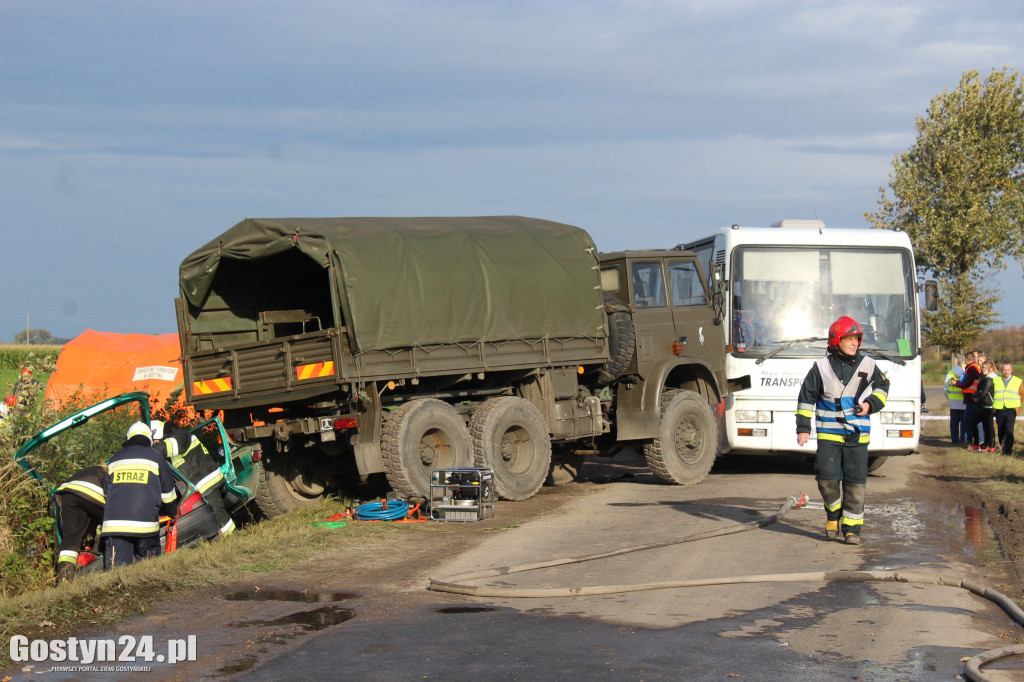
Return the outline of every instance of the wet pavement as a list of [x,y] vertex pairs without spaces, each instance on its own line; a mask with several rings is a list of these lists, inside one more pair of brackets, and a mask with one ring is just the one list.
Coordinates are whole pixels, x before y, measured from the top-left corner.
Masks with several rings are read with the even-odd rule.
[[[814,485],[804,466],[767,470],[762,464],[729,464],[699,487],[683,488],[653,484],[642,472],[581,499],[578,507],[490,537],[436,567],[422,567],[392,579],[384,569],[374,589],[344,569],[319,573],[315,590],[301,571],[265,576],[264,584],[223,590],[207,612],[183,626],[182,619],[157,613],[128,622],[114,632],[154,632],[157,650],[182,632],[198,635],[200,656],[196,664],[152,665],[147,679],[268,680],[300,678],[387,680],[521,680],[578,677],[628,679],[951,680],[963,671],[961,659],[1011,642],[1022,633],[995,605],[955,588],[885,583],[781,583],[667,590],[566,599],[476,599],[425,591],[426,578],[559,556],[579,556],[743,522],[774,512],[785,495]],[[516,586],[602,585],[712,576],[844,569],[923,570],[960,574],[997,586],[1002,559],[982,508],[960,505],[920,481],[921,457],[884,466],[869,482],[866,544],[856,548],[821,540],[821,509],[795,509],[777,524],[736,535],[538,572],[503,576],[489,584]],[[1024,679],[1024,666],[1012,659],[985,668],[997,679]],[[37,672],[15,674],[14,679],[85,679],[81,675]],[[90,674],[87,679],[124,679],[135,673]]]

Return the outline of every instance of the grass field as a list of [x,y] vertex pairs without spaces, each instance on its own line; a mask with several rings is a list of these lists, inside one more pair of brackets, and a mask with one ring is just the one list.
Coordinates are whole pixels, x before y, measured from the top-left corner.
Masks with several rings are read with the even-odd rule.
[[[11,394],[14,385],[17,381],[20,375],[20,369],[0,369],[0,392],[2,392],[0,399]],[[45,385],[50,375],[50,372],[36,372],[32,375],[42,384]]]
[[56,360],[63,346],[49,345],[30,346],[7,344],[0,344],[0,400],[10,394],[13,386],[18,379],[22,368],[28,366],[33,370],[35,379],[45,385],[49,377],[49,369]]
[[[190,592],[219,582],[230,576],[236,577],[276,570],[324,550],[351,546],[365,552],[365,546],[386,540],[395,533],[440,534],[451,532],[444,524],[429,523],[413,524],[351,522],[340,530],[315,527],[313,523],[343,510],[344,503],[330,499],[318,507],[251,524],[214,543],[206,543],[108,572],[100,571],[79,577],[68,583],[0,599],[0,641],[7,642],[13,634],[27,635],[29,639],[62,637],[87,627],[114,623],[143,612],[148,605],[166,599],[169,594]],[[0,671],[12,665],[7,647],[0,649]]]

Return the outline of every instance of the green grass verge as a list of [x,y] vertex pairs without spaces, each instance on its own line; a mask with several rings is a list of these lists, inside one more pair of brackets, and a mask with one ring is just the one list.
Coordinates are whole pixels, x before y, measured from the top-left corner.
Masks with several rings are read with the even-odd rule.
[[[62,638],[88,628],[113,624],[144,612],[148,606],[166,599],[173,594],[184,594],[238,579],[247,574],[257,574],[279,569],[324,550],[384,541],[394,533],[437,533],[451,532],[433,523],[407,524],[352,522],[340,529],[314,528],[313,523],[343,510],[342,502],[330,500],[311,510],[300,510],[284,516],[251,524],[214,543],[205,543],[109,572],[98,571],[61,585],[0,599],[0,641],[7,642],[16,634],[45,639]],[[0,647],[0,671],[13,665],[6,647]]]
[[[0,400],[11,394],[14,386],[20,376],[20,369],[0,369],[0,391],[2,391],[2,395],[0,395]],[[37,379],[41,384],[46,385],[50,376],[50,372],[39,371],[33,373],[33,377]]]
[[[992,504],[992,508],[997,509],[1002,505],[1017,507],[1024,505],[1024,418],[1018,418],[1014,429],[1015,445],[1014,455],[1008,456],[997,453],[983,453],[971,452],[963,448],[949,445],[949,426],[947,420],[931,420],[923,422],[923,435],[927,438],[940,438],[945,448],[944,453],[952,469],[951,474],[959,478],[966,484],[976,488],[980,495]],[[931,413],[948,414],[948,404]]]
[[950,366],[948,362],[944,361],[924,361],[922,364],[922,380],[925,385],[940,385],[944,384],[945,378]]

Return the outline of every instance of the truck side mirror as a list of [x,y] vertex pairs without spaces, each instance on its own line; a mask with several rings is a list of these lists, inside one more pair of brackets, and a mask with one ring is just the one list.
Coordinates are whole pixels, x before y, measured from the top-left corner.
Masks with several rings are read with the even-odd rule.
[[716,325],[721,324],[724,317],[724,297],[722,291],[722,278],[723,266],[714,264],[713,260],[709,260],[707,271],[709,275],[708,285],[711,292],[711,301],[713,309],[715,313],[714,322]]
[[937,282],[934,280],[926,280],[925,285],[925,309],[929,311],[935,311],[938,307],[938,303]]

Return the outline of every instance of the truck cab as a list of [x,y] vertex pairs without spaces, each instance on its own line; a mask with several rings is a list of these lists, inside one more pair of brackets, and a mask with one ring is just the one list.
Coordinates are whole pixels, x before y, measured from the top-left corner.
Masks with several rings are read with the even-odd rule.
[[694,252],[675,250],[614,251],[600,254],[602,285],[609,306],[630,311],[633,319],[636,350],[632,364],[626,373],[656,384],[658,378],[668,378],[676,367],[697,365],[705,368],[711,386],[725,386],[724,333],[720,312],[715,310],[716,293],[708,283]]

